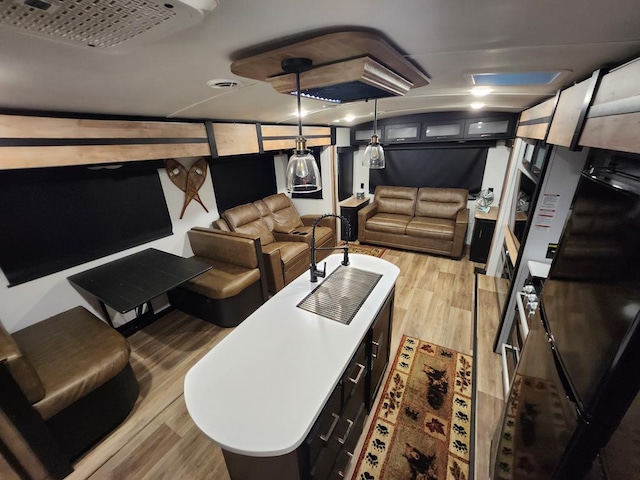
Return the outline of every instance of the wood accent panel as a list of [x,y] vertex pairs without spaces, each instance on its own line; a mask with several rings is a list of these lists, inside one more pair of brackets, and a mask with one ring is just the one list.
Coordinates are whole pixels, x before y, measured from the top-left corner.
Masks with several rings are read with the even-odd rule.
[[498,206],[494,206],[490,208],[488,212],[483,212],[479,210],[476,210],[474,214],[474,218],[476,219],[491,220],[496,221],[497,219],[499,208]]
[[558,104],[551,125],[547,139],[547,143],[569,147],[571,143],[582,109],[585,97],[592,82],[591,77],[561,92]]
[[603,76],[593,102],[593,106],[640,95],[640,58],[619,67]]
[[[288,137],[295,139],[298,135],[298,126],[278,125],[261,125],[261,131],[263,139],[267,139],[271,137]],[[331,136],[331,127],[325,127],[303,126],[302,129],[303,136],[308,135],[314,135]]]
[[315,67],[348,59],[366,56],[370,56],[412,83],[414,87],[426,86],[429,82],[428,77],[404,56],[378,35],[367,32],[350,31],[352,32],[339,32],[322,35],[234,61],[231,66],[231,70],[234,74],[244,77],[264,81],[271,77],[282,74],[281,61],[286,58],[299,57],[311,58]]
[[[397,95],[404,95],[410,90],[413,84],[368,57],[363,57],[356,59],[315,68],[300,75],[300,82],[301,90],[311,89],[340,84],[347,82],[360,81],[393,93]],[[266,79],[278,93],[290,93],[296,91],[296,74],[286,74]],[[341,99],[339,94],[333,98]]]
[[520,125],[517,130],[516,135],[521,138],[525,138],[538,139],[543,140],[546,134],[549,127],[549,123],[539,123],[541,124],[525,125]]
[[593,147],[635,153],[640,153],[640,112],[626,114],[589,118],[586,122],[580,139],[579,144],[583,146]]
[[210,156],[210,149],[208,143],[178,143],[173,144],[117,145],[91,145],[16,147],[0,147],[0,170],[27,168],[36,168],[60,166],[85,165],[159,159],[174,157]]
[[237,124],[213,123],[213,129],[214,137],[218,156],[223,156],[243,154],[256,153],[260,152],[256,127],[256,124]]
[[[295,141],[294,137],[289,139],[267,140],[263,140],[263,151],[284,150],[288,150],[295,149]],[[309,138],[306,143],[308,147],[327,146],[331,145],[331,137],[323,137],[321,138]]]
[[524,122],[535,119],[547,117],[552,116],[555,103],[555,97],[547,100],[522,112],[519,121]]
[[148,138],[206,138],[206,131],[203,123],[163,122],[75,119],[65,118],[11,115],[0,115],[0,138],[77,139]]
[[366,198],[358,199],[355,195],[346,199],[339,203],[340,208],[341,207],[354,208],[358,207],[364,203],[368,203],[370,199],[369,195],[364,197]]
[[[261,125],[261,132],[263,140],[263,151],[284,150],[290,150],[295,148],[295,139],[298,135],[298,127],[285,125]],[[310,147],[331,145],[331,127],[303,126],[302,130],[303,134],[307,139],[307,146]],[[317,136],[322,135],[320,138],[308,138],[311,136]]]
[[519,253],[520,243],[509,227],[507,226],[504,227],[505,233],[504,239],[507,249],[512,265],[516,265]]
[[[519,119],[520,123],[528,122],[533,120],[540,119],[547,117],[550,118],[553,114],[555,103],[555,97],[523,111]],[[546,122],[526,125],[519,124],[516,134],[517,136],[522,138],[545,139],[549,127],[550,121],[544,121]]]

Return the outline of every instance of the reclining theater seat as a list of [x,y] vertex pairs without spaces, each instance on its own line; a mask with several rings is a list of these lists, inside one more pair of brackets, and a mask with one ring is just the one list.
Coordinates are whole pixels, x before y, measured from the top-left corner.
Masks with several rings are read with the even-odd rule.
[[468,221],[467,190],[448,188],[422,188],[386,186],[377,186],[375,193],[375,198],[372,204],[359,211],[359,242],[370,243],[460,258],[462,254]]
[[[77,307],[9,335],[0,323],[1,390],[8,392],[9,403],[2,405],[3,411],[12,421],[18,431],[26,425],[32,431],[38,431],[36,443],[46,440],[51,442],[46,448],[60,451],[64,461],[69,463],[106,435],[125,419],[138,397],[139,386],[129,362],[130,348],[126,339],[83,307]],[[10,426],[5,421],[0,428],[0,439],[4,439]],[[32,442],[27,431],[25,442],[34,450]],[[22,465],[27,471],[34,465]],[[7,410],[13,411],[15,415],[8,415]]]
[[209,270],[167,293],[172,305],[185,312],[222,327],[235,327],[258,308],[268,297],[260,240],[244,234],[195,227],[187,233],[194,256],[198,260],[213,267]]
[[[263,216],[277,241],[304,241],[311,247],[313,224],[320,215],[306,215],[300,216],[291,199],[286,195],[281,193],[266,197],[261,201],[254,202]],[[335,247],[337,238],[334,218],[328,217],[319,222],[315,229],[316,247]],[[316,261],[322,260],[333,252],[327,250],[317,252]]]
[[264,260],[268,287],[269,291],[276,293],[289,283],[300,275],[310,266],[310,248],[306,242],[277,241],[255,204],[244,204],[225,211],[222,215],[232,231],[246,234],[255,237],[259,237]]

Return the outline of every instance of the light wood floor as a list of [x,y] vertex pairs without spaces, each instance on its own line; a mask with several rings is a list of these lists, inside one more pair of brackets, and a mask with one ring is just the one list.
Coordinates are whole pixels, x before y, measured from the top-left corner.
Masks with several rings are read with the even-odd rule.
[[[68,479],[200,479],[223,480],[229,479],[220,450],[195,427],[186,410],[183,397],[183,380],[188,369],[232,330],[219,328],[178,311],[174,311],[129,338],[132,349],[132,365],[141,386],[140,396],[132,412],[124,423],[107,438],[74,464],[75,471]],[[458,261],[416,253],[387,250],[383,258],[397,265],[402,273],[397,281],[391,351],[393,356],[403,333],[469,354],[473,353],[474,264],[466,258]],[[478,351],[475,358],[478,363],[478,397],[476,455],[476,479],[488,479],[489,445],[502,400],[499,357],[490,351],[499,316],[493,278],[480,278],[478,298],[479,310]]]

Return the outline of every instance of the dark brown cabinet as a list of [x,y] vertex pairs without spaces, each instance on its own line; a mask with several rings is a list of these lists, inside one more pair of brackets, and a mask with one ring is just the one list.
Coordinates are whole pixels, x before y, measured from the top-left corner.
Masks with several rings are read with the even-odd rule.
[[492,239],[495,228],[498,210],[497,207],[492,207],[488,213],[476,211],[474,218],[474,224],[472,237],[469,257],[471,261],[481,263],[486,263],[491,244]]
[[355,195],[340,203],[340,215],[344,217],[349,222],[350,230],[350,234],[347,233],[347,229],[345,224],[342,224],[341,229],[341,240],[354,241],[358,239],[358,211],[367,206],[370,202],[369,198],[358,199]]

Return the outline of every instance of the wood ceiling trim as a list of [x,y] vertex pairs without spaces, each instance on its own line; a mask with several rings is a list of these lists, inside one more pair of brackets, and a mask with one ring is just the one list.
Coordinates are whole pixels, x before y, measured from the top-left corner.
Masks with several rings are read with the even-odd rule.
[[364,56],[369,56],[412,83],[414,87],[421,87],[429,84],[429,79],[426,74],[405,58],[394,48],[388,43],[377,35],[367,32],[337,32],[323,35],[242,59],[234,61],[231,66],[231,71],[236,75],[261,81],[266,81],[271,77],[283,74],[281,63],[285,58],[303,57],[311,59],[315,67]]

